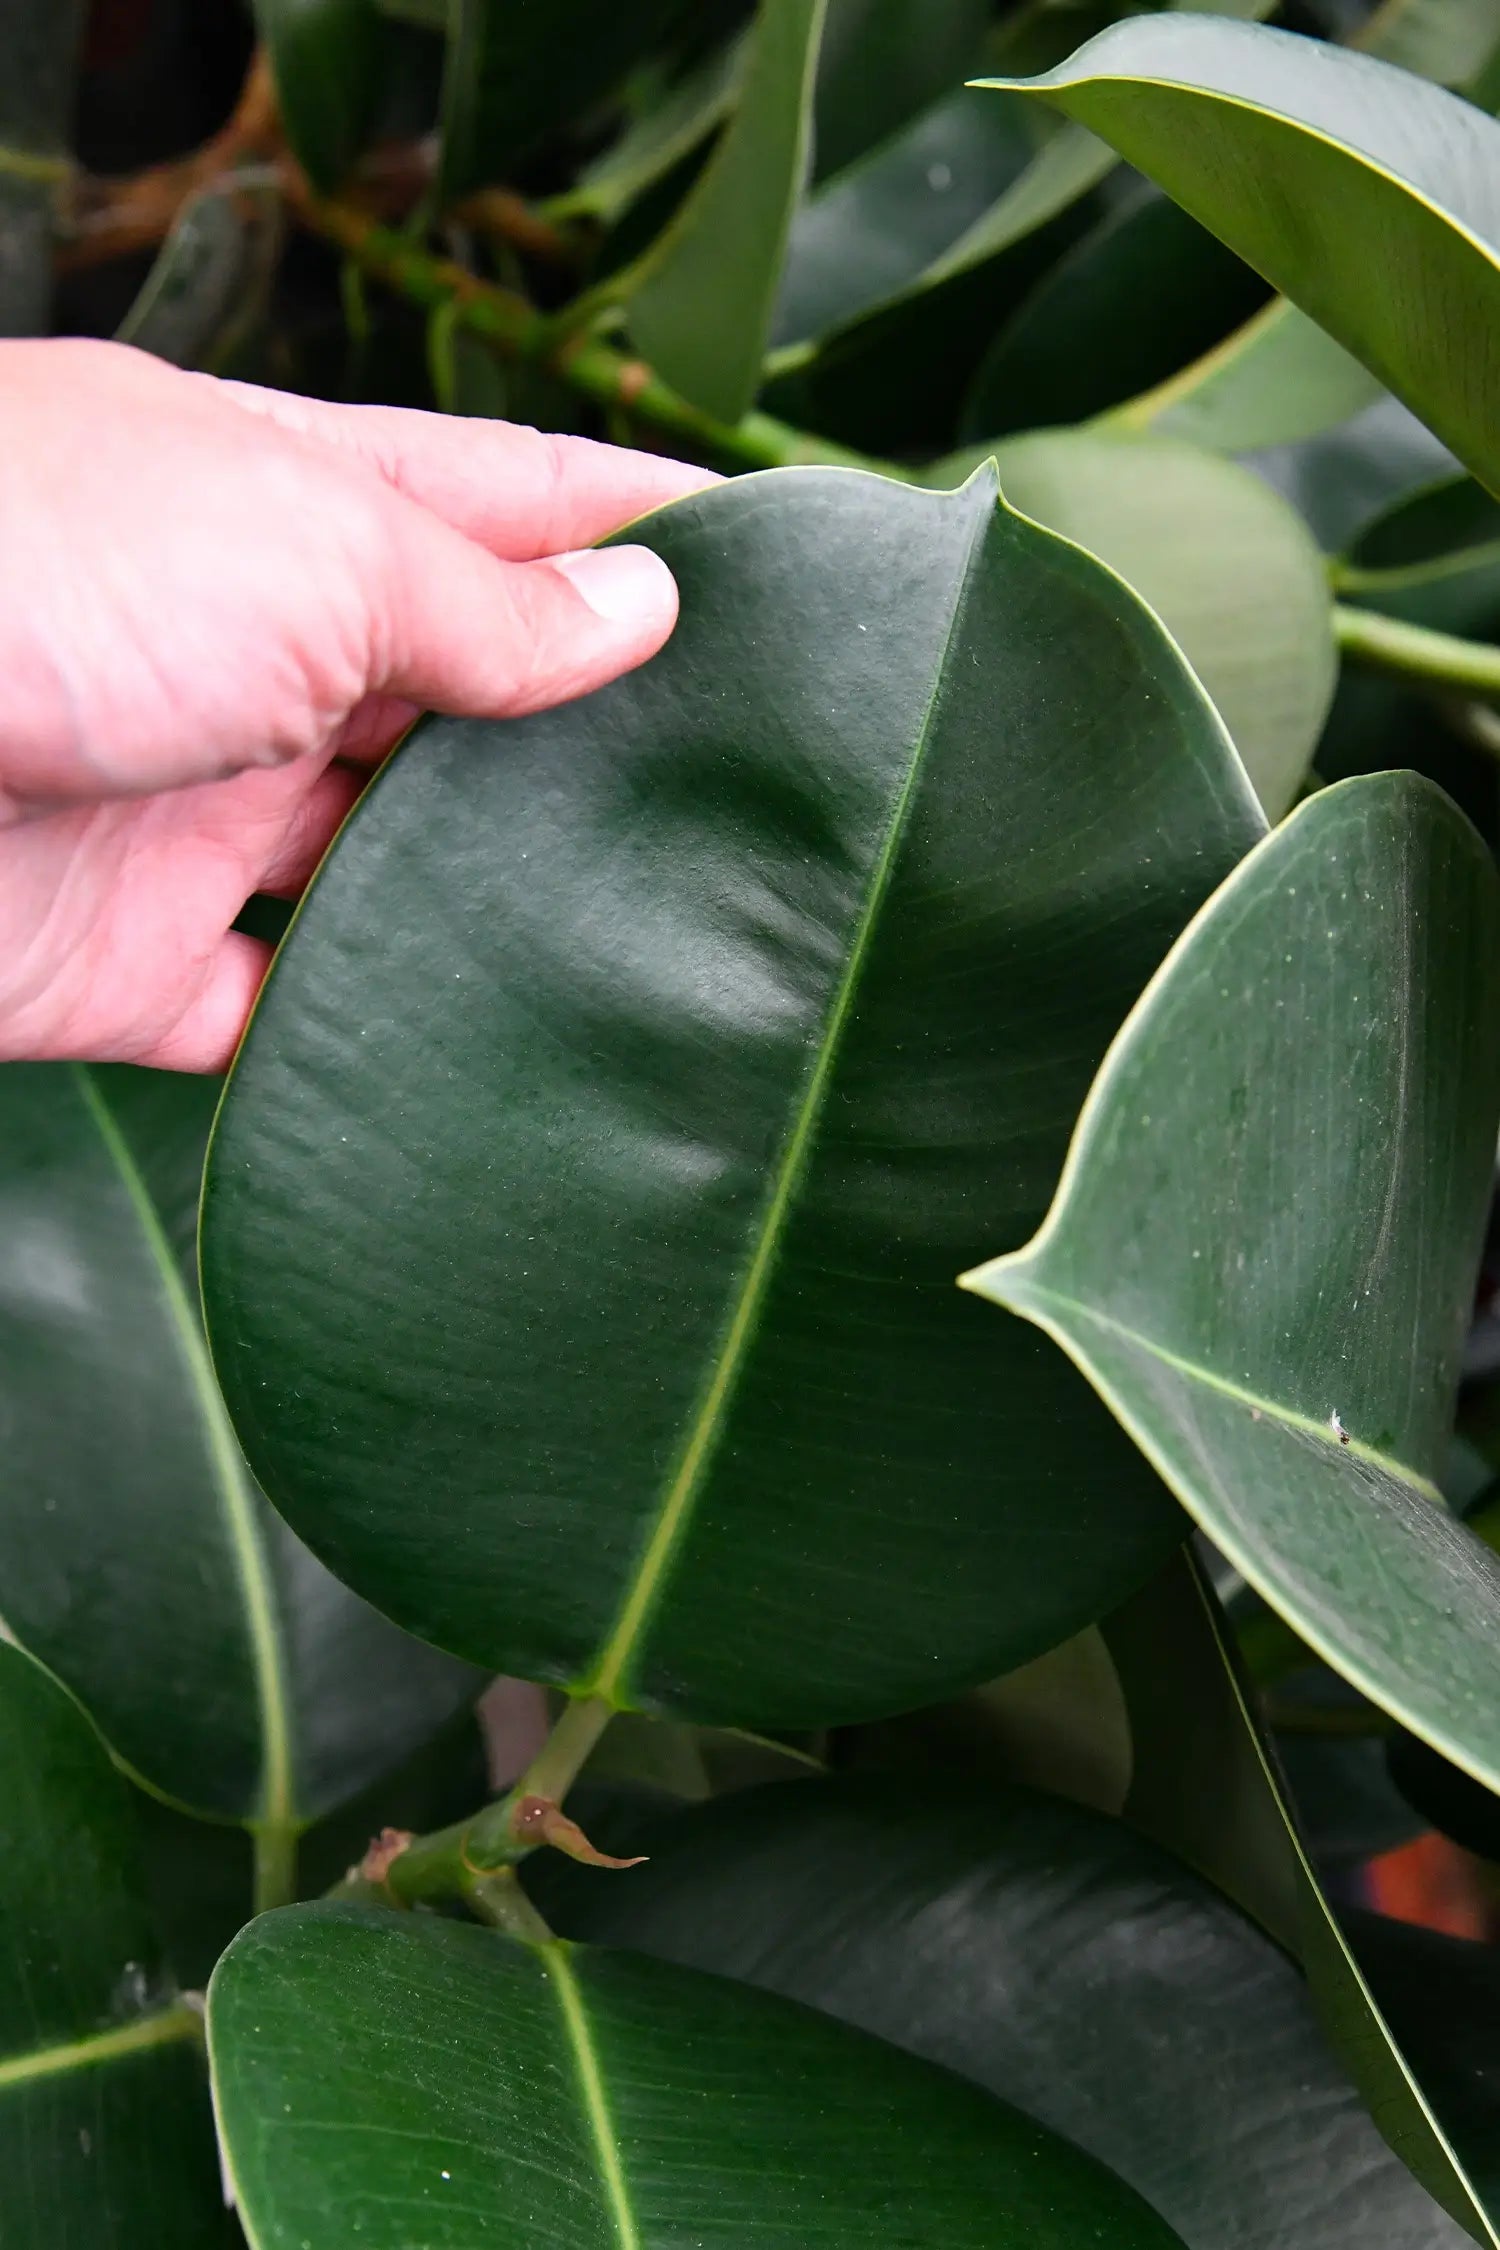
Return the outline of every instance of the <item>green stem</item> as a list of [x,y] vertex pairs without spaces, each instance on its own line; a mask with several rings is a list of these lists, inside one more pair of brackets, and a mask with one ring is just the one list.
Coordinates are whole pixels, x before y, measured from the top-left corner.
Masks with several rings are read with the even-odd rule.
[[1472,696],[1500,698],[1500,646],[1467,640],[1347,604],[1335,604],[1332,614],[1336,638],[1343,654],[1355,661],[1405,679],[1459,691]]
[[298,1833],[295,1828],[283,1822],[267,1822],[253,1827],[254,1865],[253,1904],[256,1915],[293,1902],[297,1894]]
[[529,1800],[542,1799],[559,1805],[615,1713],[611,1705],[593,1697],[572,1699],[531,1766],[508,1793],[463,1821],[409,1842],[391,1858],[379,1880],[359,1872],[334,1887],[334,1895],[378,1900],[407,1907],[433,1900],[461,1898],[486,1920],[508,1916],[504,1926],[513,1927],[517,1916],[507,1904],[511,1893],[496,1881],[539,1846],[535,1835],[518,1833],[516,1814]]
[[476,1914],[491,1926],[527,1943],[550,1943],[554,1941],[554,1933],[528,1897],[513,1869],[506,1869],[470,1887],[469,1903]]
[[771,416],[753,411],[731,426],[696,410],[644,364],[596,335],[575,336],[559,345],[556,324],[522,298],[368,220],[363,214],[339,202],[308,196],[297,205],[305,224],[341,248],[366,273],[411,301],[432,308],[453,304],[455,323],[485,340],[504,357],[544,365],[580,393],[608,408],[616,407],[704,454],[741,469],[813,464],[840,466],[899,476],[904,472],[891,464],[809,435]]

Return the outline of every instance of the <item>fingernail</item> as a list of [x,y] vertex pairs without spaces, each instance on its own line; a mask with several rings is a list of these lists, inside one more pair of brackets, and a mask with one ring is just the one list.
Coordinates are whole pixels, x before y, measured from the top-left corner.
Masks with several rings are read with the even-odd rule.
[[629,546],[584,550],[552,558],[552,567],[564,575],[594,612],[610,622],[635,624],[655,620],[676,606],[676,587],[667,565],[647,546]]

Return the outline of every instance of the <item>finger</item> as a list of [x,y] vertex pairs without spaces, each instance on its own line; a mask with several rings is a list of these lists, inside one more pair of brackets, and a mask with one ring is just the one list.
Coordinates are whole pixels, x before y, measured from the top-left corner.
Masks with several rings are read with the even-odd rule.
[[661,505],[722,481],[711,471],[637,451],[501,422],[380,406],[346,406],[231,382],[222,387],[242,406],[290,430],[352,455],[401,492],[498,556],[520,562],[587,546]]
[[156,1068],[196,1074],[218,1074],[229,1068],[274,951],[263,941],[232,931],[217,945],[208,962],[193,1000],[168,1030],[152,1036],[119,1058]]
[[402,695],[452,714],[509,717],[543,709],[591,691],[654,655],[677,620],[677,591],[670,570],[649,548],[625,545],[523,564],[500,562],[420,508],[393,499],[389,519],[390,541],[382,583],[372,588],[377,659],[371,689]]
[[288,900],[299,897],[364,787],[369,775],[342,764],[331,764],[316,780],[275,846],[262,863],[255,878],[255,888],[264,894]]
[[421,707],[408,698],[382,693],[365,696],[338,731],[333,744],[333,754],[346,762],[368,768],[382,761],[421,714]]

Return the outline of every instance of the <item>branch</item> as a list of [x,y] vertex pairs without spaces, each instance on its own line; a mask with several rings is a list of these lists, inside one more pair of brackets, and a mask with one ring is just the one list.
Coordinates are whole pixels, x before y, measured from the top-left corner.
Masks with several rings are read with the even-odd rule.
[[318,197],[304,188],[291,199],[301,222],[343,250],[365,273],[413,302],[434,309],[452,305],[455,322],[486,341],[505,358],[539,364],[603,407],[621,409],[655,428],[733,466],[755,468],[819,463],[900,475],[892,465],[809,435],[768,415],[752,412],[733,425],[721,423],[691,406],[648,367],[597,336],[581,335],[557,345],[555,324],[523,298],[383,227],[346,201]]

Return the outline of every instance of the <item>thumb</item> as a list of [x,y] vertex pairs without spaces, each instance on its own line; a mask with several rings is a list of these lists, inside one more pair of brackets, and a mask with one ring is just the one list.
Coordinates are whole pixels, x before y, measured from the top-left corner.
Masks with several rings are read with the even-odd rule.
[[537,711],[587,693],[654,656],[671,633],[678,613],[677,587],[667,566],[649,547],[632,545],[586,550],[523,564],[502,562],[419,507],[401,509],[404,520],[386,600],[386,675],[373,685],[455,715],[509,717]]

